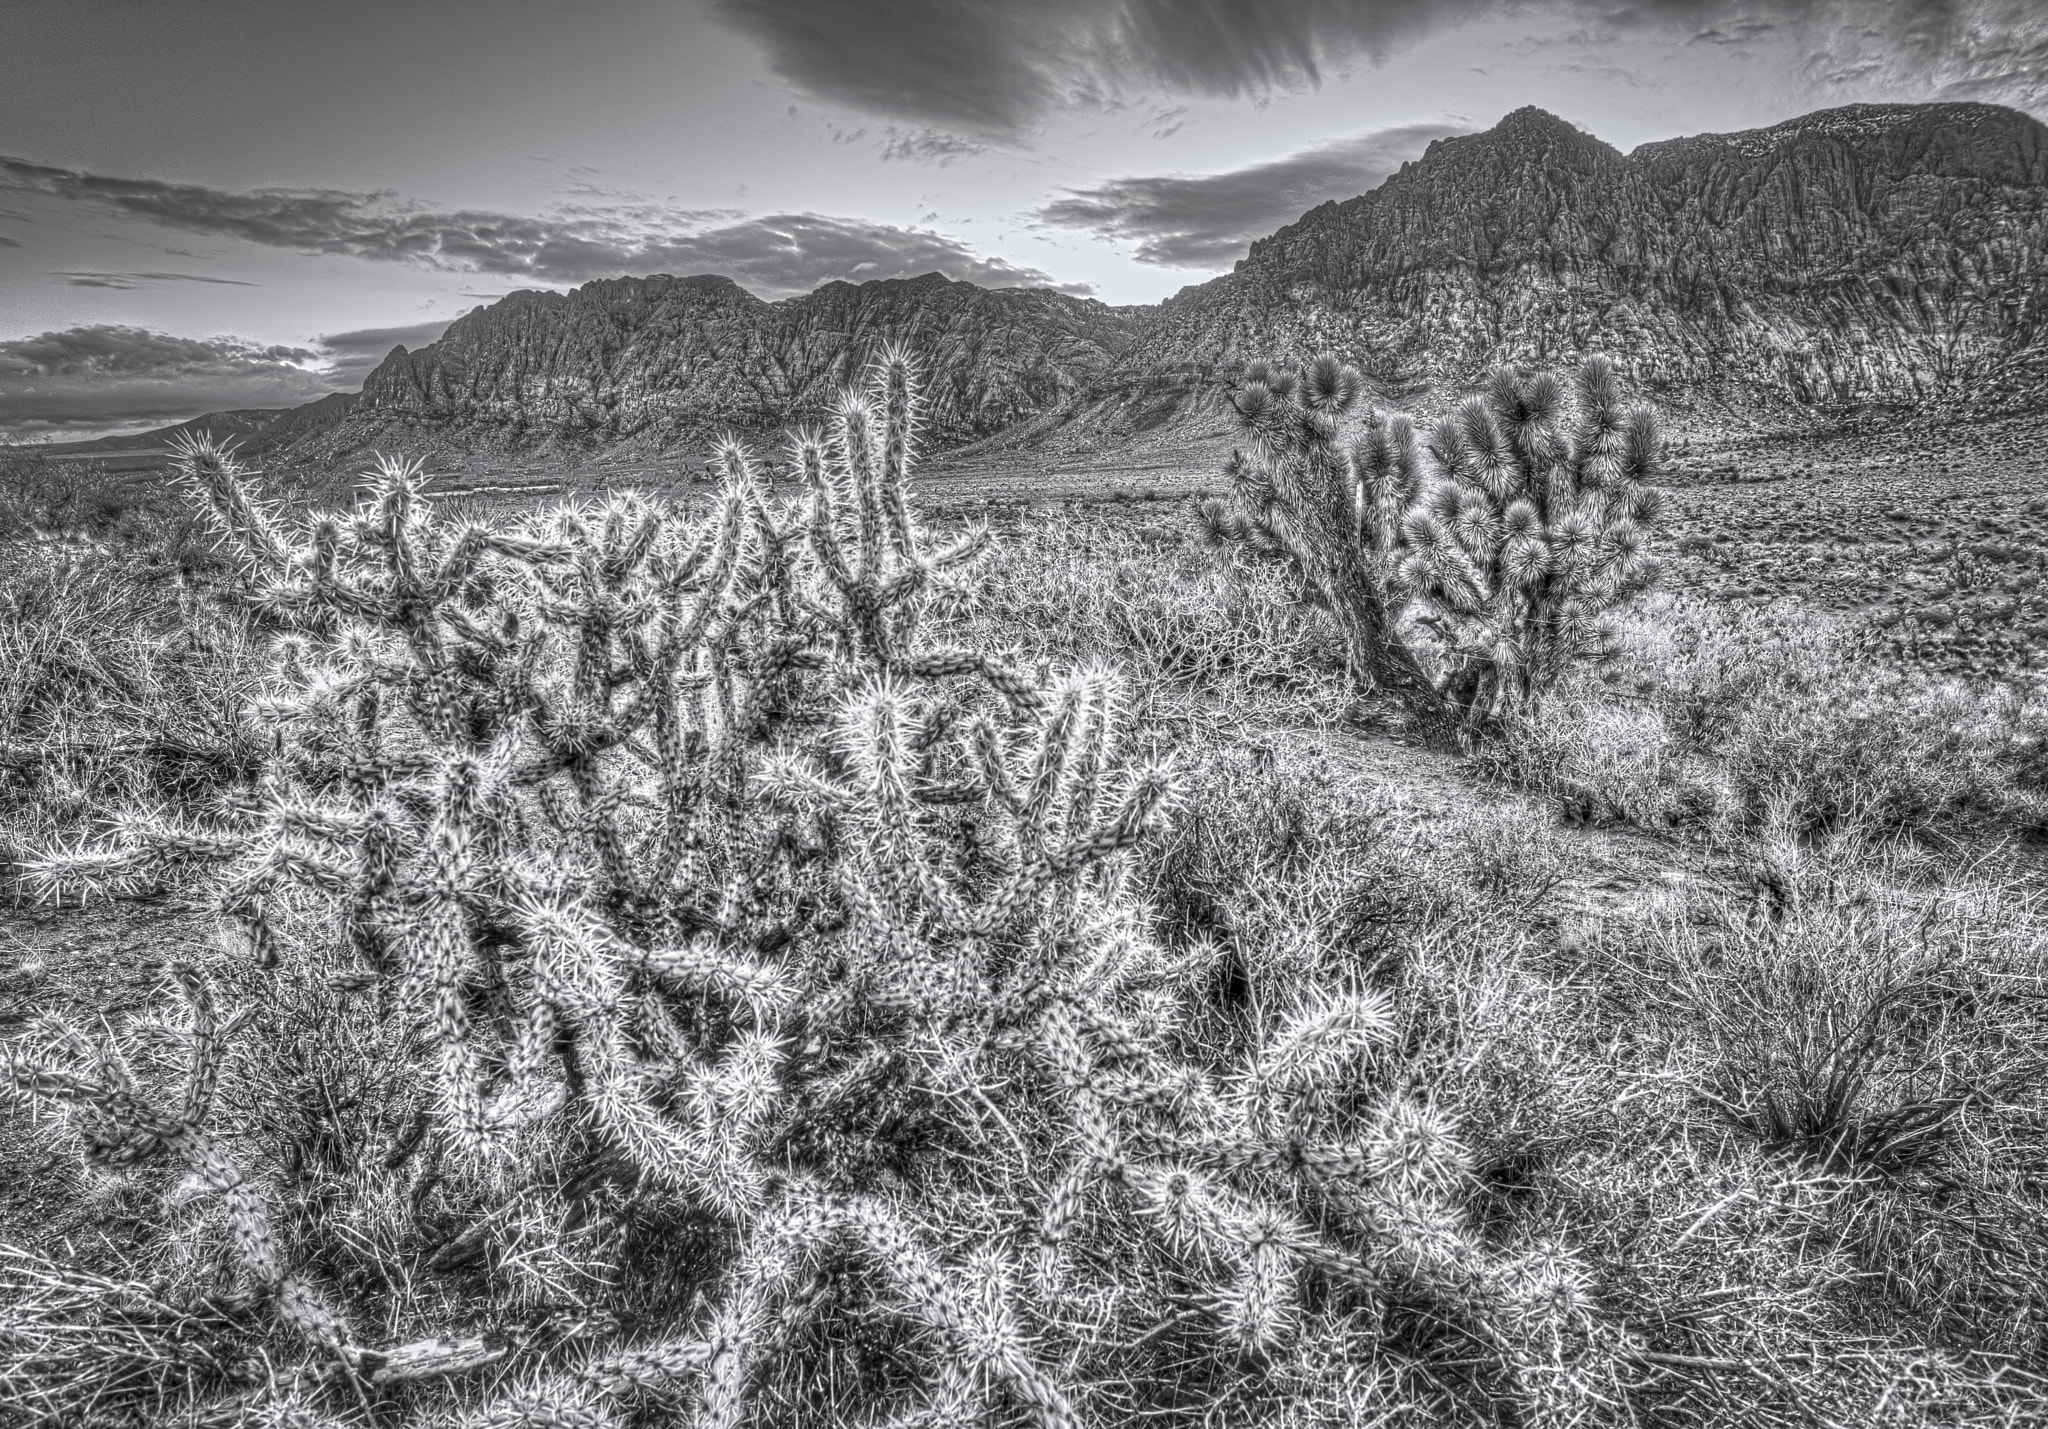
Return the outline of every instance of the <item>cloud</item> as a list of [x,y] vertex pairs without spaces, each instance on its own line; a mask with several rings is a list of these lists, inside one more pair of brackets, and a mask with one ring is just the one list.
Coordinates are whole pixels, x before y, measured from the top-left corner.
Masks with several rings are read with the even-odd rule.
[[0,429],[17,435],[78,434],[173,423],[213,410],[292,407],[334,391],[332,380],[321,368],[321,354],[305,348],[260,344],[236,337],[190,339],[130,326],[92,325],[0,341]]
[[1556,18],[1578,26],[1587,43],[1625,33],[1725,42],[1783,32],[1799,45],[1818,84],[1847,71],[1868,51],[1902,91],[1932,97],[1952,92],[2039,108],[2048,87],[2048,68],[2040,64],[2048,14],[2038,0],[1539,0],[833,0],[717,0],[712,13],[761,46],[772,69],[797,89],[862,111],[982,136],[1017,136],[1056,106],[1152,92],[1242,99],[1319,83],[1326,73],[1360,61],[1377,64],[1419,39],[1481,19],[1526,32],[1532,19]]
[[91,325],[0,342],[0,374],[10,378],[120,378],[231,367],[295,365],[315,360],[318,355],[308,349],[279,345],[262,346],[239,338],[189,339],[129,326]]
[[718,0],[713,11],[730,27],[760,43],[773,70],[804,91],[866,111],[984,135],[1014,135],[1054,104],[1117,93],[1132,83],[1179,92],[1236,98],[1319,81],[1325,67],[1361,54],[1379,57],[1420,34],[1489,8],[1487,0],[927,0]]
[[1070,191],[1037,211],[1041,222],[1089,231],[1113,240],[1135,242],[1139,261],[1173,268],[1218,269],[1243,256],[1252,240],[1263,237],[1326,200],[1350,198],[1373,189],[1405,161],[1419,157],[1432,141],[1469,132],[1469,126],[1421,123],[1379,130],[1308,148],[1284,158],[1211,175],[1165,175],[1114,179],[1098,187]]
[[727,210],[684,210],[644,204],[561,205],[539,216],[439,209],[390,193],[319,189],[262,189],[238,193],[159,180],[115,178],[0,155],[0,191],[24,192],[98,208],[183,231],[233,238],[269,247],[560,284],[627,275],[720,273],[770,298],[805,292],[829,280],[906,277],[933,271],[986,286],[1052,285],[1045,272],[977,254],[952,237],[926,230],[810,213],[744,217]]
[[329,363],[332,385],[351,390],[359,388],[363,379],[398,345],[415,351],[436,342],[452,321],[441,319],[413,325],[362,329],[319,336],[316,344]]
[[360,329],[321,336],[316,340],[323,351],[340,359],[369,355],[381,361],[393,347],[402,346],[414,350],[434,343],[451,323],[452,319],[439,319],[411,325]]
[[927,128],[909,129],[892,125],[888,129],[882,153],[883,161],[908,161],[928,163],[943,167],[960,157],[986,152],[986,145],[945,131]]
[[2009,104],[2048,118],[2048,9],[2035,0],[1905,0],[1899,4],[1853,9],[1806,54],[1805,70],[1817,88],[1867,93],[1870,87],[1932,99],[1985,101]]
[[11,248],[19,248],[23,246],[16,240],[4,235],[0,235],[0,247]]
[[730,26],[760,43],[773,70],[801,90],[865,111],[979,133],[1011,133],[1021,128],[1058,97],[1069,35],[1101,6],[1082,0],[851,0],[821,5],[814,0],[718,0],[712,10]]
[[851,281],[919,276],[934,271],[985,287],[1042,286],[1084,296],[1093,290],[1084,284],[1058,284],[1044,271],[977,255],[961,242],[939,232],[811,214],[765,216],[650,245],[643,251],[655,266],[647,271],[722,273],[758,291],[796,295],[838,278]]
[[63,279],[72,286],[128,290],[159,285],[168,282],[192,282],[204,284],[243,286],[261,286],[248,281],[172,272],[106,272],[57,270],[52,275]]

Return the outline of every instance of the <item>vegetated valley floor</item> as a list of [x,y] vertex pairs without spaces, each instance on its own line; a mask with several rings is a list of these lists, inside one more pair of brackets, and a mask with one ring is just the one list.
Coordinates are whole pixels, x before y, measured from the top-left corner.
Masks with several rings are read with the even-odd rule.
[[[1674,591],[1750,603],[1790,599],[1863,623],[1898,657],[1935,671],[1992,678],[2048,668],[2048,413],[2021,413],[1968,423],[1909,417],[1875,418],[1835,431],[1696,429],[1675,440],[1664,485],[1670,504],[1661,540]],[[1143,443],[1110,452],[979,451],[936,461],[918,479],[926,502],[941,508],[1003,512],[1056,504],[1154,522],[1174,520],[1190,497],[1227,491],[1219,469],[1229,441],[1220,431],[1186,443]],[[624,462],[571,474],[484,465],[447,476],[447,488],[506,500],[565,493],[572,484],[685,487],[673,470]]]
[[[1791,601],[1864,624],[1887,654],[1942,674],[2012,677],[2048,667],[2048,415],[2020,415],[1954,427],[1908,422],[1823,436],[1750,432],[1694,433],[1676,442],[1666,484],[1668,515],[1659,541],[1672,591],[1728,602]],[[1517,809],[1548,822],[1568,848],[1569,880],[1519,912],[1539,935],[1560,939],[1609,919],[1634,918],[1704,882],[1739,892],[1750,871],[1698,848],[1630,829],[1566,827],[1543,799],[1484,782],[1460,759],[1381,732],[1343,727],[1255,732],[1282,760],[1315,762],[1336,779],[1374,785],[1395,836],[1425,846],[1480,807]],[[20,1032],[40,1013],[68,1012],[87,1024],[143,1006],[165,983],[167,968],[214,936],[203,916],[167,898],[84,908],[0,907],[0,1039]],[[1159,527],[1186,524],[1190,496],[1223,493],[1219,444],[1049,460],[1018,452],[933,462],[916,483],[925,505],[939,511],[991,514],[1000,525],[1034,507],[1065,506],[1089,517]],[[12,1114],[0,1121],[0,1243],[60,1254],[119,1250],[125,1221],[118,1191],[86,1184],[74,1158],[54,1152]],[[676,472],[640,465],[522,468],[477,462],[445,471],[432,489],[493,504],[525,504],[578,490],[633,487],[686,496],[706,490]]]

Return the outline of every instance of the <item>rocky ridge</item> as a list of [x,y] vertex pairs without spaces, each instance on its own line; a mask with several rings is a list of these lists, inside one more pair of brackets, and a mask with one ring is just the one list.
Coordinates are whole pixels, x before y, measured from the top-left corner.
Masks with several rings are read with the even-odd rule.
[[1368,195],[1323,205],[1254,246],[1234,271],[1151,308],[1118,308],[1041,289],[984,290],[940,277],[829,285],[802,297],[767,303],[720,276],[596,281],[569,293],[521,292],[460,319],[430,348],[393,351],[350,405],[278,428],[296,455],[340,457],[368,446],[675,452],[726,428],[755,433],[823,416],[834,393],[883,341],[906,340],[931,363],[931,435],[948,446],[1006,435],[1097,443],[1215,423],[1220,383],[1253,358],[1337,350],[1374,376],[1382,399],[1444,401],[1497,362],[1562,363],[1593,350],[1616,356],[1641,391],[1668,407],[1731,410],[1779,422],[1871,404],[2007,404],[2048,390],[2048,128],[2019,112],[1981,104],[1849,106],[1746,133],[1692,136],[1621,151],[1539,109],[1519,109],[1487,132],[1439,142]]
[[1647,393],[1664,402],[1716,401],[1775,412],[1875,403],[2013,398],[2048,383],[2048,128],[2018,112],[1982,104],[1849,106],[1748,133],[1699,136],[1645,145],[1627,155],[1541,110],[1521,109],[1485,133],[1440,141],[1369,195],[1320,207],[1253,247],[1232,273],[1169,299],[1113,375],[1128,394],[1210,377],[1254,356],[1332,349],[1352,357],[1393,390],[1460,387],[1497,362],[1555,363],[1592,350],[1615,354]]
[[766,303],[725,277],[651,277],[592,282],[570,293],[520,292],[456,321],[436,344],[415,353],[398,348],[369,376],[351,418],[328,435],[325,446],[353,446],[378,433],[512,447],[547,444],[663,450],[730,428],[752,432],[824,417],[834,396],[886,341],[906,341],[927,360],[932,374],[926,422],[935,439],[948,445],[971,441],[1074,399],[1099,382],[1137,332],[1135,312],[1042,289],[986,290],[933,273],[919,279],[829,284],[801,298]]

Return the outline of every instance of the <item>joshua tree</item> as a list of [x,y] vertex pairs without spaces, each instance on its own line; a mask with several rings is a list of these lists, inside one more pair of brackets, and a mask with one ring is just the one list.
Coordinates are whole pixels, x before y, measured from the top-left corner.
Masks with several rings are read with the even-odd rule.
[[1234,451],[1228,465],[1239,510],[1213,500],[1204,504],[1203,516],[1212,536],[1285,561],[1294,568],[1304,596],[1329,611],[1343,633],[1351,675],[1365,687],[1385,686],[1412,698],[1428,695],[1430,675],[1396,634],[1397,617],[1405,598],[1396,583],[1392,553],[1400,511],[1411,496],[1414,479],[1412,428],[1404,416],[1388,420],[1373,412],[1360,439],[1348,451],[1339,445],[1339,420],[1354,409],[1364,388],[1361,374],[1326,353],[1295,374],[1255,362],[1231,399],[1252,446]]
[[1657,516],[1657,423],[1648,408],[1624,406],[1613,365],[1599,356],[1582,363],[1571,394],[1555,375],[1498,368],[1483,390],[1433,427],[1425,444],[1433,478],[1423,477],[1409,418],[1370,411],[1357,438],[1340,453],[1336,421],[1356,404],[1362,382],[1355,371],[1324,355],[1294,376],[1255,366],[1233,399],[1255,451],[1231,459],[1241,511],[1204,508],[1211,532],[1294,564],[1306,591],[1338,619],[1356,676],[1409,698],[1426,717],[1477,734],[1551,684],[1575,664],[1604,655],[1610,638],[1604,616],[1654,582],[1657,567],[1643,547]]

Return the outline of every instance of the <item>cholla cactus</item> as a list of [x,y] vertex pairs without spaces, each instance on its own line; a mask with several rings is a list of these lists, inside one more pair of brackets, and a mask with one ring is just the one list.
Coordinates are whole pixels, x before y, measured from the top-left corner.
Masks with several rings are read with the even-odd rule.
[[[1296,374],[1260,362],[1250,366],[1232,399],[1252,448],[1234,452],[1228,464],[1239,511],[1211,499],[1201,510],[1211,538],[1291,563],[1304,594],[1329,611],[1343,633],[1352,676],[1367,687],[1385,687],[1412,699],[1430,691],[1429,673],[1399,636],[1397,618],[1404,599],[1389,558],[1401,508],[1412,494],[1412,460],[1402,467],[1395,459],[1413,452],[1404,418],[1392,427],[1375,424],[1351,450],[1339,446],[1340,424],[1363,395],[1363,379],[1356,370],[1325,354]],[[1384,487],[1367,490],[1375,462]]]
[[[1131,852],[1171,815],[1175,783],[1167,766],[1131,758],[1122,682],[1099,667],[1028,679],[985,651],[932,647],[920,629],[930,590],[968,567],[986,536],[928,551],[905,500],[918,416],[913,367],[893,352],[838,409],[833,437],[795,440],[807,505],[772,506],[744,446],[721,446],[725,488],[707,521],[627,496],[498,525],[440,521],[415,466],[382,462],[354,513],[291,519],[262,505],[229,454],[200,446],[184,459],[286,636],[272,683],[252,711],[276,750],[253,798],[208,820],[137,813],[107,843],[47,857],[48,880],[203,875],[251,954],[251,997],[282,1001],[317,981],[388,1031],[404,1133],[351,1169],[350,1195],[428,1145],[418,1179],[380,1201],[424,1275],[423,1185],[484,1245],[483,1269],[527,1305],[538,1259],[559,1282],[602,1288],[561,1242],[532,1255],[546,1219],[593,1179],[620,1205],[613,1225],[579,1224],[579,1242],[612,1240],[606,1273],[645,1274],[616,1245],[650,1221],[690,1238],[689,1299],[656,1318],[636,1284],[616,1287],[633,1340],[578,1348],[528,1341],[477,1424],[586,1425],[678,1419],[728,1427],[763,1418],[762,1402],[818,1393],[821,1352],[894,1356],[863,1422],[1080,1424],[1125,1344],[1188,1315],[1225,1377],[1246,1359],[1282,1360],[1316,1304],[1423,1305],[1458,1322],[1509,1377],[1549,1373],[1592,1314],[1567,1255],[1503,1257],[1478,1234],[1457,1127],[1402,1082],[1398,1006],[1382,992],[1311,996],[1236,1062],[1190,1046],[1191,989],[1132,892]],[[177,1153],[227,1199],[241,1263],[313,1343],[360,1366],[389,1363],[308,1292],[260,1198],[208,1132],[216,1094],[220,1038],[210,999],[194,995],[193,1063],[171,1114],[117,1080],[13,1053],[16,1085],[79,1106],[113,1156]],[[1131,1284],[1086,1289],[1080,1258],[1122,1257]],[[1360,572],[1391,558],[1392,486]],[[1582,1354],[1544,1383],[1601,1392]],[[1071,1309],[1077,1293],[1122,1296],[1095,1320]],[[1300,410],[1319,416],[1349,400],[1337,389]],[[578,1304],[586,1327],[613,1307]]]
[[[345,1322],[322,1295],[289,1270],[264,1189],[231,1160],[205,1128],[220,1070],[225,1030],[219,1026],[212,987],[196,969],[181,965],[173,973],[191,1009],[187,1065],[176,1111],[159,1111],[118,1058],[101,1060],[96,1076],[82,1068],[65,1068],[54,1055],[7,1047],[2,1071],[13,1088],[57,1102],[73,1110],[90,1154],[112,1166],[131,1167],[166,1155],[183,1164],[198,1184],[222,1198],[236,1258],[253,1289],[266,1299],[279,1319],[323,1351],[340,1352],[347,1332]],[[60,1026],[56,1043],[83,1061],[84,1039]]]
[[1659,447],[1655,418],[1646,408],[1624,406],[1612,364],[1595,356],[1581,365],[1573,397],[1555,376],[1498,369],[1485,388],[1429,432],[1425,474],[1409,418],[1370,411],[1349,447],[1339,450],[1339,421],[1357,405],[1363,379],[1327,354],[1296,375],[1254,365],[1233,400],[1254,447],[1232,457],[1239,511],[1207,503],[1203,517],[1213,537],[1293,564],[1305,591],[1330,610],[1344,632],[1355,674],[1407,697],[1425,715],[1468,734],[1482,731],[1579,662],[1599,658],[1608,647],[1604,615],[1652,584],[1658,569],[1643,547],[1660,509],[1652,488]]

